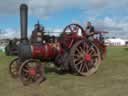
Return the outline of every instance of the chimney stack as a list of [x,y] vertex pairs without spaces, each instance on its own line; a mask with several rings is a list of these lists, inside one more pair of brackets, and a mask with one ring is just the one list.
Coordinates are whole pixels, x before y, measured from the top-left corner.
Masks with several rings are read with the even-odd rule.
[[28,21],[28,6],[25,4],[21,4],[20,7],[20,18],[21,32],[21,40],[25,41],[28,40],[27,35]]

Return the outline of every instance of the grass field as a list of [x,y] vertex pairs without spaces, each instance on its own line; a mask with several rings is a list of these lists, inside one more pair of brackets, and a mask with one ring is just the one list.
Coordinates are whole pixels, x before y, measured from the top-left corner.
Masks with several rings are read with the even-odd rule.
[[70,74],[60,75],[54,72],[47,72],[46,75],[47,76],[47,80],[39,86],[33,86],[35,85],[27,86],[23,86],[21,82],[18,80],[12,79],[8,73],[8,68],[9,62],[14,58],[12,57],[8,57],[1,53],[0,54],[0,96],[128,96],[128,49],[124,48],[116,48],[112,47],[114,48],[108,48],[108,53],[106,58],[102,63],[102,64],[96,74],[93,75],[89,77],[85,77],[75,76]]

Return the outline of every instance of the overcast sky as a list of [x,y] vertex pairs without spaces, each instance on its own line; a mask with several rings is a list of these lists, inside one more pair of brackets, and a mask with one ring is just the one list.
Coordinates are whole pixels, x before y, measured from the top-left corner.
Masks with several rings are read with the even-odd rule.
[[40,20],[40,23],[44,25],[46,30],[61,31],[67,25],[73,22],[76,22],[82,25],[84,27],[87,21],[91,21],[98,30],[102,30],[110,32],[109,35],[109,36],[114,37],[128,38],[128,6],[128,0],[0,0],[0,29],[4,30],[2,31],[4,32],[0,32],[0,38],[11,37],[18,37],[19,35],[19,28],[20,30],[19,21],[19,6],[21,3],[25,3],[28,4],[29,8],[29,34],[30,34],[34,24],[38,21],[36,20]]

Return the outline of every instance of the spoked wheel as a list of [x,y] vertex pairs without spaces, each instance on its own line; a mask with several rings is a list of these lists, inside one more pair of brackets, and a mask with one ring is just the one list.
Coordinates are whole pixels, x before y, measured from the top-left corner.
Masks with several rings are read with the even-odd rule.
[[80,75],[87,76],[91,75],[96,72],[98,68],[100,63],[101,63],[100,54],[99,50],[97,48],[94,44],[89,42],[90,41],[79,40],[81,41],[79,41],[72,47],[70,55],[71,55],[71,65],[74,71],[80,74]]
[[44,67],[42,63],[38,60],[32,59],[28,60],[26,60],[21,66],[19,70],[19,74],[20,78],[24,85],[34,84],[38,84],[45,80],[44,71]]
[[70,48],[70,45],[74,42],[72,42],[74,39],[74,37],[81,36],[83,36],[84,30],[79,24],[71,24],[67,26],[66,26],[63,31],[61,40],[60,41],[62,42],[62,46],[67,49],[69,46]]
[[20,63],[21,63],[19,58],[16,58],[13,60],[12,61],[9,65],[9,72],[12,77],[13,78],[17,78],[18,77],[18,73],[20,65]]
[[63,32],[66,33],[76,33],[81,32],[81,33],[85,30],[78,24],[71,24],[65,27]]

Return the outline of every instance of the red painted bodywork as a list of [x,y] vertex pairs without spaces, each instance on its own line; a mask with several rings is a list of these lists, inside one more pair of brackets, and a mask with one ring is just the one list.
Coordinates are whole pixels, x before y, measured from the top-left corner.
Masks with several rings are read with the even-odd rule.
[[55,47],[54,44],[47,44],[43,45],[37,46],[39,45],[33,45],[32,48],[32,57],[35,58],[39,58],[39,57],[43,59],[43,60],[52,59],[56,57],[60,52],[61,54],[61,50],[62,51],[60,46]]

